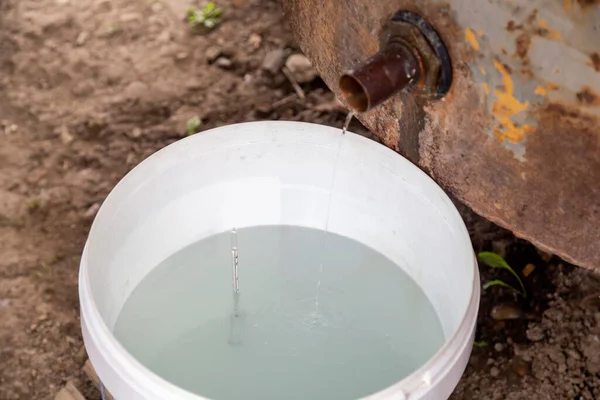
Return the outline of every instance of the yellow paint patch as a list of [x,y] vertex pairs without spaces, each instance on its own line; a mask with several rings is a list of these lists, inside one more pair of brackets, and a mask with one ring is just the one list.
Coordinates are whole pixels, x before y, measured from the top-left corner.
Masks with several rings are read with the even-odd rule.
[[488,95],[490,94],[490,90],[489,87],[487,83],[483,83],[481,84],[483,88],[483,89],[487,96]]
[[538,95],[543,96],[547,95],[550,91],[558,89],[558,86],[555,84],[551,82],[545,87],[538,85],[535,90],[535,94]]
[[476,31],[477,35],[481,37],[482,35],[483,37],[484,32],[480,30]]
[[510,118],[526,110],[529,106],[529,102],[521,103],[514,95],[514,83],[510,75],[506,69],[498,60],[494,60],[494,66],[501,73],[504,90],[494,90],[494,93],[497,98],[493,106],[492,112],[500,124],[502,129],[495,129],[494,134],[501,140],[507,140],[514,143],[519,143],[529,134],[535,131],[534,127],[526,124],[520,125],[515,124]]
[[485,76],[486,75],[487,75],[486,71],[485,70],[482,66],[478,66],[478,68],[481,74]]
[[562,41],[563,39],[559,32],[557,30],[551,29],[547,26],[547,24],[544,20],[540,20],[538,26],[538,28],[543,30],[546,32],[543,36],[547,38],[559,41]]
[[470,44],[473,48],[476,52],[479,48],[479,44],[476,36],[472,30],[466,27],[465,32],[465,40],[470,43]]

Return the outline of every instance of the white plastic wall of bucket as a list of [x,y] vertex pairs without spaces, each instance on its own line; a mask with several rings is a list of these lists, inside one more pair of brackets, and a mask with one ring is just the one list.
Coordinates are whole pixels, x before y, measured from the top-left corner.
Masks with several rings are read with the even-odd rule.
[[139,282],[162,260],[190,243],[236,227],[283,224],[325,229],[358,240],[386,256],[406,271],[422,288],[432,303],[441,321],[446,339],[445,345],[422,367],[401,381],[373,395],[368,399],[444,399],[449,396],[463,373],[471,351],[479,301],[479,276],[468,233],[460,216],[449,198],[426,174],[393,151],[366,138],[334,128],[297,122],[254,122],[218,128],[186,138],[155,153],[130,172],[112,191],[100,209],[91,229],[81,262],[79,285],[83,336],[90,359],[107,388],[120,400],[202,399],[169,383],[142,366],[118,343],[111,332],[125,301]]

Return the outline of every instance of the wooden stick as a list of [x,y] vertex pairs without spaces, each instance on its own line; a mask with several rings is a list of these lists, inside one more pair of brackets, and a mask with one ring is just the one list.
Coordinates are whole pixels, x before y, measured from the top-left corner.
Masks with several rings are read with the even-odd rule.
[[296,92],[296,93],[300,99],[305,99],[305,93],[303,90],[294,78],[291,72],[288,68],[284,66],[282,69],[282,71],[289,81]]
[[84,397],[74,385],[70,380],[63,389],[59,391],[54,398],[54,400],[86,400]]
[[[98,389],[99,391],[100,389],[100,380],[96,372],[89,359],[85,362],[85,363],[82,369],[83,371]],[[114,400],[113,396],[111,395],[105,387],[105,391],[106,397],[107,400]]]

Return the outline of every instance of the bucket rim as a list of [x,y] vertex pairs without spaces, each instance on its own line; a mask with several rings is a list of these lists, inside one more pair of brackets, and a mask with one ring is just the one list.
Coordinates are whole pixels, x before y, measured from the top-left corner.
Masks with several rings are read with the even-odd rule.
[[[110,330],[96,305],[89,281],[88,266],[88,251],[90,239],[94,233],[95,220],[92,226],[81,258],[79,276],[79,288],[81,323],[85,345],[92,363],[103,380],[117,398],[138,399],[160,399],[211,400],[179,387],[156,374],[142,364],[123,347]],[[468,302],[454,331],[439,349],[424,364],[407,376],[393,384],[360,400],[371,400],[412,398],[416,394],[425,394],[435,387],[453,368],[458,358],[467,350],[470,354],[472,344],[479,304],[480,294],[478,264],[474,253],[471,248],[472,260],[472,283]],[[427,185],[433,185],[439,191],[444,202],[451,205],[450,212],[459,218],[455,227],[460,235],[470,241],[468,232],[460,215],[449,197],[433,179],[418,167],[387,147],[362,136],[347,131],[345,135],[350,135],[370,143],[381,152],[387,152],[406,161]],[[191,140],[201,140],[202,135],[229,127],[262,124],[287,126],[294,125],[318,126],[321,130],[324,125],[292,121],[254,121],[219,127],[180,140],[157,151],[137,165],[117,183],[111,192],[115,191],[139,166],[158,154],[173,150],[173,146],[177,146]],[[96,217],[100,217],[104,203]],[[113,370],[114,374],[109,374],[108,369]],[[109,384],[114,380],[114,388]],[[105,201],[110,199],[110,192]],[[102,378],[103,373],[108,376]],[[455,381],[450,389],[454,388]]]

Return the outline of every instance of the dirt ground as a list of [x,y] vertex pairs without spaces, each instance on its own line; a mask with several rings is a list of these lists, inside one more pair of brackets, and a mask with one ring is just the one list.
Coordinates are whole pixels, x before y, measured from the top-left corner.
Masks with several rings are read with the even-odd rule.
[[[306,98],[301,100],[280,67],[290,53],[298,53],[278,2],[265,0],[223,0],[218,4],[226,10],[222,23],[208,34],[192,34],[184,20],[186,9],[194,3],[189,0],[0,0],[0,400],[49,399],[70,379],[91,400],[100,396],[80,371],[86,357],[79,328],[77,280],[79,258],[92,219],[106,194],[129,169],[153,152],[187,135],[188,121],[196,117],[202,121],[199,131],[237,122],[264,119],[302,120],[341,127],[346,113],[319,79],[301,79]],[[600,277],[552,258],[460,206],[477,250],[493,250],[501,254],[519,271],[530,262],[537,268],[524,280],[530,296],[517,300],[509,291],[495,286],[483,292],[476,347],[453,399],[600,399]],[[505,272],[481,267],[483,281],[499,278],[510,281]],[[355,121],[350,130],[371,135]]]

